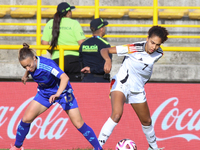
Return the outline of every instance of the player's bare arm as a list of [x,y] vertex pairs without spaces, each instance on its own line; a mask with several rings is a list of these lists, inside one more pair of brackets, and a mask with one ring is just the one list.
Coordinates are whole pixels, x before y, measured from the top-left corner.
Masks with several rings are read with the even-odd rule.
[[112,66],[112,62],[109,56],[109,53],[114,54],[116,54],[117,53],[116,48],[117,47],[112,47],[108,48],[105,48],[101,49],[101,51],[100,52],[105,61],[104,68],[105,73],[110,73]]
[[52,95],[49,99],[50,104],[51,103],[55,101],[61,94],[65,89],[68,83],[69,79],[69,78],[64,72],[60,77],[60,84],[56,94]]
[[21,81],[25,84],[26,84],[26,80],[27,81],[29,77],[27,76],[29,76],[29,72],[27,70],[24,75],[21,79]]

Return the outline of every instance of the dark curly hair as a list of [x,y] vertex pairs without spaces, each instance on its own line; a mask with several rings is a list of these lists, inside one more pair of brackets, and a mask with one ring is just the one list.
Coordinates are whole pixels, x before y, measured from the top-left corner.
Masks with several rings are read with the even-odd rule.
[[158,36],[159,37],[162,39],[162,43],[163,43],[169,38],[167,36],[169,35],[168,30],[167,32],[166,28],[159,26],[154,26],[150,28],[148,32],[148,37]]

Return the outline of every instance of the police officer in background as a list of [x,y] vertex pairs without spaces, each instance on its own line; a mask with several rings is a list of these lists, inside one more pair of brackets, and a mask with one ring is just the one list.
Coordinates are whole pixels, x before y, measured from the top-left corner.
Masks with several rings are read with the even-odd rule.
[[[110,74],[105,74],[104,69],[104,65],[105,61],[102,57],[100,53],[100,51],[102,48],[106,48],[110,47],[110,45],[107,41],[102,38],[105,34],[105,26],[108,25],[108,22],[100,18],[95,18],[97,19],[93,19],[90,24],[90,28],[93,34],[93,36],[82,43],[79,49],[79,58],[82,67],[81,71],[84,75],[83,76],[82,82],[110,82]],[[112,56],[110,53],[110,57],[112,60]]]

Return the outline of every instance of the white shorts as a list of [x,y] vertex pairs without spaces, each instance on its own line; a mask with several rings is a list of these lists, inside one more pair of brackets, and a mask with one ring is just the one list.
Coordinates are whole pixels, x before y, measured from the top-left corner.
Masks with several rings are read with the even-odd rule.
[[111,84],[111,88],[110,92],[116,91],[120,91],[125,95],[126,99],[125,103],[129,104],[136,103],[141,103],[146,102],[146,95],[145,91],[141,92],[131,92],[128,86],[126,85],[128,84],[122,84],[121,82],[114,79],[112,79]]

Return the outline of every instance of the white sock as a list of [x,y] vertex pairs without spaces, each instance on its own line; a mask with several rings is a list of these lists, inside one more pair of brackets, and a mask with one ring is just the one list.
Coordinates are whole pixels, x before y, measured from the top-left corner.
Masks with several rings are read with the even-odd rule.
[[98,139],[101,146],[102,147],[105,143],[111,134],[113,130],[118,123],[116,123],[109,117],[108,119],[103,126],[100,132]]
[[147,140],[149,144],[153,149],[157,149],[158,147],[156,142],[156,138],[154,129],[152,125],[148,126],[143,126],[142,124],[142,128]]

